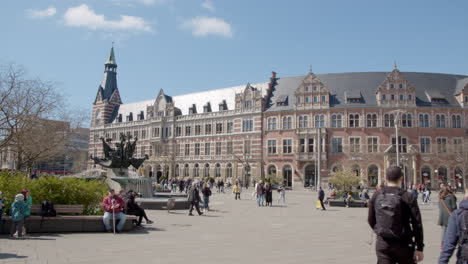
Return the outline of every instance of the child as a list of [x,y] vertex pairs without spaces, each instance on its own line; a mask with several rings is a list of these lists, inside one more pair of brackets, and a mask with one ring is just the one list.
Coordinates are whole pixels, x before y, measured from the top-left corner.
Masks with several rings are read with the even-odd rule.
[[24,223],[24,219],[26,215],[27,207],[26,203],[24,201],[24,195],[22,194],[18,194],[15,196],[15,200],[11,206],[11,216],[12,222],[10,235],[14,238],[18,238],[22,236],[23,227]]
[[241,190],[238,184],[239,183],[236,183],[233,188],[233,192],[235,195],[235,200],[240,199],[238,200],[242,199],[240,197]]

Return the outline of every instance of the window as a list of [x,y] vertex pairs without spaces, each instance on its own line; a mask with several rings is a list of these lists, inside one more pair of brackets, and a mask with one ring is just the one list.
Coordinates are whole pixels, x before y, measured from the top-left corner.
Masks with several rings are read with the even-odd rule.
[[251,140],[245,140],[244,143],[244,154],[250,154],[251,152]]
[[291,129],[292,127],[292,117],[290,116],[286,116],[288,117],[283,117],[283,129]]
[[216,123],[216,134],[221,134],[223,131],[223,124],[221,123]]
[[217,162],[215,169],[215,177],[221,177],[221,165],[218,163]]
[[283,153],[286,154],[291,154],[292,152],[292,139],[283,139]]
[[313,97],[313,102],[316,103],[318,102],[318,97],[316,96]]
[[244,108],[248,108],[246,109],[251,108],[252,108],[252,101],[250,100],[246,101],[244,103]]
[[394,124],[395,118],[393,114],[385,114],[384,117],[384,126],[387,127],[393,127],[395,123]]
[[210,177],[210,167],[208,163],[206,165],[205,163],[204,173],[204,177]]
[[445,115],[441,114],[437,114],[436,117],[436,127],[439,128],[445,128],[446,126],[445,119]]
[[299,116],[299,122],[298,127],[301,128],[307,128],[308,126],[308,116]]
[[461,116],[459,115],[452,115],[452,128],[461,128]]
[[195,125],[195,135],[201,135],[201,125]]
[[174,150],[175,156],[180,156],[180,152],[181,154],[180,149],[181,145],[179,144],[175,144],[174,146]]
[[342,118],[341,114],[336,114],[332,115],[332,127],[335,128],[341,128],[342,126]]
[[195,164],[194,167],[193,172],[194,170],[194,175],[192,176],[197,177],[199,177],[199,164]]
[[226,173],[226,177],[230,178],[231,176],[232,178],[232,164],[230,163],[227,164]]
[[393,83],[391,84],[390,85],[390,89],[394,89],[395,87]]
[[463,142],[462,138],[453,138],[454,153],[455,152],[457,154],[463,154]]
[[403,84],[400,83],[399,86],[400,89],[403,89]]
[[176,131],[175,135],[176,137],[180,137],[182,133],[182,128],[180,127],[176,127]]
[[305,151],[305,141],[307,141],[303,138],[301,139],[299,139],[299,148],[298,148],[300,153],[304,153]]
[[429,115],[427,114],[420,114],[419,117],[420,124],[418,125],[421,127],[429,127]]
[[423,137],[425,138],[420,138],[420,147],[421,153],[430,153],[431,151],[430,145],[431,143],[431,138]]
[[392,93],[391,98],[392,101],[395,100],[395,95],[393,94]]
[[408,95],[408,100],[411,101],[413,100],[413,98],[411,94]]
[[185,144],[184,150],[184,154],[185,156],[189,156],[190,154],[190,144]]
[[231,121],[227,123],[227,133],[232,133],[233,131],[233,122]]
[[321,96],[321,100],[322,102],[326,102],[326,96]]
[[194,155],[197,156],[201,155],[200,154],[200,143],[195,143]]
[[142,139],[146,139],[146,133],[147,131],[146,130],[142,130],[141,133],[141,137]]
[[412,115],[410,114],[403,114],[402,117],[402,126],[405,127],[412,127]]
[[115,132],[112,133],[112,138],[110,139],[115,140],[117,139],[117,133]]
[[299,96],[297,99],[297,103],[301,103],[301,98]]
[[[398,140],[399,145],[399,149],[398,147],[400,153],[407,153],[407,138],[398,137],[399,141]],[[396,148],[396,141],[394,136],[392,139],[392,144],[394,147],[395,150]]]
[[251,120],[243,120],[243,127],[242,131],[245,132],[251,132],[253,129],[253,120],[249,119]]
[[206,142],[208,143],[205,143],[205,155],[210,155],[210,147],[211,147],[210,143]]
[[207,135],[211,134],[212,130],[212,128],[211,124],[205,124],[205,135]]
[[272,166],[269,166],[267,171],[268,175],[268,177],[276,177],[277,171],[276,172],[276,167],[274,165],[270,165]]
[[308,92],[310,88],[308,86],[304,86],[306,87],[304,88],[305,92]]
[[228,141],[227,144],[227,149],[226,147],[227,154],[232,154],[233,152],[233,143],[232,141]]
[[139,131],[135,130],[133,134],[133,138],[138,138],[139,134]]
[[325,125],[324,115],[316,115],[315,118],[315,127],[324,127]]
[[349,127],[359,127],[359,114],[350,114],[349,117]]
[[179,177],[180,175],[180,169],[178,164],[176,164],[175,167],[175,177]]
[[222,151],[222,142],[216,142],[216,147],[215,151],[216,155],[221,155]]
[[141,146],[141,156],[144,156],[146,153],[146,146]]
[[377,127],[377,114],[367,114],[367,127]]
[[305,103],[309,103],[310,102],[310,98],[311,97],[307,96],[305,98]]
[[316,91],[318,90],[318,87],[316,86],[314,86],[313,90]]
[[275,140],[268,140],[268,154],[276,154],[277,152],[277,146],[276,148],[277,141]]
[[360,138],[358,137],[353,137],[355,138],[350,138],[350,152],[353,153],[359,153],[360,151]]
[[277,118],[275,117],[270,118],[268,120],[268,124],[267,129],[270,130],[276,130],[276,124]]
[[441,154],[447,153],[447,139],[445,138],[437,138],[437,151],[440,155]]
[[314,140],[313,138],[309,138],[308,141],[308,152],[314,152]]
[[381,100],[384,100],[385,102],[386,98],[386,94],[382,94]]
[[332,139],[332,152],[335,153],[342,153],[343,151],[343,147],[342,138],[334,137]]
[[378,137],[368,137],[367,140],[367,152],[370,153],[377,153],[378,151]]
[[184,169],[184,177],[189,177],[189,165],[187,164],[185,164]]
[[191,134],[191,126],[186,126],[185,129],[185,136],[190,136]]

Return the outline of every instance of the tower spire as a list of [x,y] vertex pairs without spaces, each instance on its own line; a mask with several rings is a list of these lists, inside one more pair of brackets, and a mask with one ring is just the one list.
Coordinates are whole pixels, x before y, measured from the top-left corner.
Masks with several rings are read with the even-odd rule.
[[117,66],[117,65],[114,53],[113,44],[115,43],[112,43],[112,45],[109,56],[105,64],[108,65],[115,65],[116,68]]
[[394,70],[398,70],[398,66],[396,60],[394,60]]

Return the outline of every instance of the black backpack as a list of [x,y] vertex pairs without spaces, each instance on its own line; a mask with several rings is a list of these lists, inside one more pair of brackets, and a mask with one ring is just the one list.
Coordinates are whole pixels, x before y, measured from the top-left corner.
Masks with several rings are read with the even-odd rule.
[[402,238],[405,232],[405,228],[402,222],[402,201],[401,197],[405,191],[400,189],[396,194],[392,193],[386,193],[383,187],[381,191],[377,196],[374,204],[376,219],[376,224],[374,228],[375,233],[379,236],[383,238],[392,239],[398,239]]
[[468,260],[468,210],[461,209],[457,211],[457,216],[459,227],[459,241],[458,241],[460,252],[461,252],[460,259],[464,261],[463,263]]
[[41,216],[44,217],[55,217],[56,215],[56,211],[52,202],[45,200],[47,201],[43,201],[41,207]]

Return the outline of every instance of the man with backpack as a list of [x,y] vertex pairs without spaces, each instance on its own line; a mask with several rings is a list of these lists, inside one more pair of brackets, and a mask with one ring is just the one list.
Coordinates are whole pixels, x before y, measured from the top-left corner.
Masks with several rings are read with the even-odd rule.
[[402,182],[403,174],[401,168],[396,166],[391,166],[386,171],[387,186],[385,186],[380,190],[375,192],[369,203],[368,223],[377,235],[376,246],[376,253],[379,264],[411,264],[422,261],[424,257],[423,250],[424,245],[423,240],[423,229],[420,211],[416,200],[413,195],[405,190],[400,188]]
[[463,264],[468,263],[468,196],[468,192],[465,192],[465,197],[461,202],[458,210],[453,211],[450,215],[447,228],[444,237],[442,250],[440,254],[439,260],[438,264],[448,264],[451,256],[458,244],[457,259],[457,264]]

